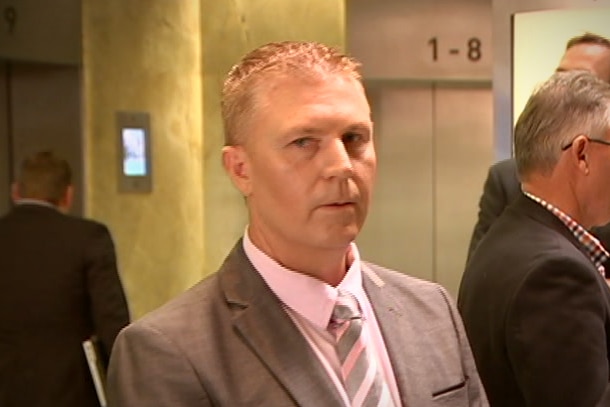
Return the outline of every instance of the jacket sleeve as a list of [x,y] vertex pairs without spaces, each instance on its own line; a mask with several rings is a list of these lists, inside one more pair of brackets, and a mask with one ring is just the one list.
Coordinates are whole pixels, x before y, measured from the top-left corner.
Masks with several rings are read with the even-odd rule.
[[130,320],[127,302],[117,268],[115,249],[111,236],[107,228],[100,224],[96,224],[89,237],[86,262],[87,284],[90,306],[95,332],[101,341],[103,354],[106,364],[116,336],[120,330],[128,324]]
[[479,208],[477,222],[474,228],[469,246],[467,259],[469,259],[480,241],[487,232],[493,223],[502,213],[505,208],[509,203],[507,195],[503,189],[498,169],[496,166],[491,166],[484,184],[483,192],[479,201]]

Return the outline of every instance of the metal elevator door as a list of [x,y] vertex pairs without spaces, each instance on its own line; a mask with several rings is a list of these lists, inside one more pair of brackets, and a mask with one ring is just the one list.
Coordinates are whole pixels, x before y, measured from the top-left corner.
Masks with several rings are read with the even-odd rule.
[[80,67],[0,60],[0,216],[10,207],[10,183],[14,181],[23,158],[38,151],[51,150],[69,161],[73,171],[73,183],[76,187],[74,202],[71,212],[76,215],[83,214],[84,190],[84,171],[81,114],[81,77]]
[[414,85],[372,85],[367,88],[373,112],[378,166],[377,180],[371,210],[364,228],[358,239],[358,244],[364,258],[387,267],[443,284],[455,297],[464,268],[468,245],[478,210],[478,203],[485,177],[493,156],[492,141],[492,92],[490,83],[421,83]]
[[0,60],[0,216],[6,212],[10,206],[10,198],[11,168],[9,150],[10,150],[9,137],[9,131],[10,127],[9,120],[9,101],[8,86],[7,65],[5,61]]

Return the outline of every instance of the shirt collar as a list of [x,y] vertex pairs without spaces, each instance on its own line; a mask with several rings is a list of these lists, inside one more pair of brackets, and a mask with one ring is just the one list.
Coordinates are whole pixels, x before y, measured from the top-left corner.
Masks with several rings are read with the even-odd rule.
[[258,248],[252,242],[246,229],[243,240],[243,247],[248,258],[269,287],[285,306],[290,308],[319,328],[326,330],[338,295],[338,289],[350,292],[361,302],[365,299],[362,285],[361,262],[357,246],[353,241],[349,246],[347,258],[352,261],[343,279],[336,288],[318,279],[287,268],[281,265]]
[[23,198],[15,201],[15,205],[34,205],[52,208],[57,209],[57,207],[49,202],[42,200],[35,199],[29,198]]

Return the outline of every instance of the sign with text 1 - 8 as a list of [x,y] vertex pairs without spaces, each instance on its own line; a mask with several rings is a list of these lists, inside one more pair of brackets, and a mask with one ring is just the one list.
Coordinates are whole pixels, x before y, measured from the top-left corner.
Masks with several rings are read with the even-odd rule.
[[491,3],[477,0],[465,0],[458,2],[447,0],[411,2],[394,2],[386,5],[376,2],[374,7],[363,0],[354,0],[348,9],[348,51],[363,62],[364,77],[373,79],[458,80],[490,81],[492,74],[492,45],[491,38],[492,26]]

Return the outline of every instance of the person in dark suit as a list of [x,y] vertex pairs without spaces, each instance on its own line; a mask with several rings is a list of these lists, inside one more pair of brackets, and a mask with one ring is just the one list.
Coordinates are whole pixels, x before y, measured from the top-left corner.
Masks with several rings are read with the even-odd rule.
[[610,190],[607,185],[610,174],[610,85],[585,71],[557,72],[531,96],[515,127],[515,155],[523,193],[505,209],[481,242],[468,263],[459,289],[458,302],[480,375],[492,406],[561,406],[610,406],[610,291],[602,274],[608,252],[587,230],[596,224],[604,224],[610,222]]
[[128,307],[117,270],[114,246],[108,229],[100,223],[66,215],[72,201],[71,171],[68,163],[49,152],[39,152],[25,159],[13,190],[15,205],[6,216],[0,217],[0,357],[0,407],[95,407],[99,404],[81,342],[96,334],[100,341],[100,355],[106,364],[116,335],[129,321]]
[[[480,241],[487,232],[493,223],[501,214],[506,206],[520,195],[521,191],[514,158],[510,158],[498,162],[490,167],[479,202],[479,209],[477,222],[474,228],[469,246],[467,258],[469,259]],[[587,33],[570,39],[566,46],[566,50],[558,66],[557,71],[567,71],[577,69],[581,69],[589,71],[610,84],[610,40],[593,33]],[[593,229],[594,234],[600,238],[605,247],[610,247],[610,225]],[[610,261],[605,267],[610,271]]]
[[325,45],[308,42],[283,42],[264,45],[249,53],[229,73],[223,89],[222,110],[225,127],[224,167],[247,203],[250,224],[217,272],[159,309],[120,332],[110,361],[108,390],[111,407],[296,406],[487,406],[486,400],[457,310],[443,287],[362,261],[354,241],[367,215],[376,164],[370,111],[356,61]]
[[521,193],[521,188],[517,173],[516,164],[514,158],[510,158],[497,162],[491,166],[484,184],[483,191],[479,201],[479,209],[477,222],[474,228],[469,246],[467,259],[469,259],[480,241],[487,232],[493,223],[502,213],[508,204],[515,200]]

